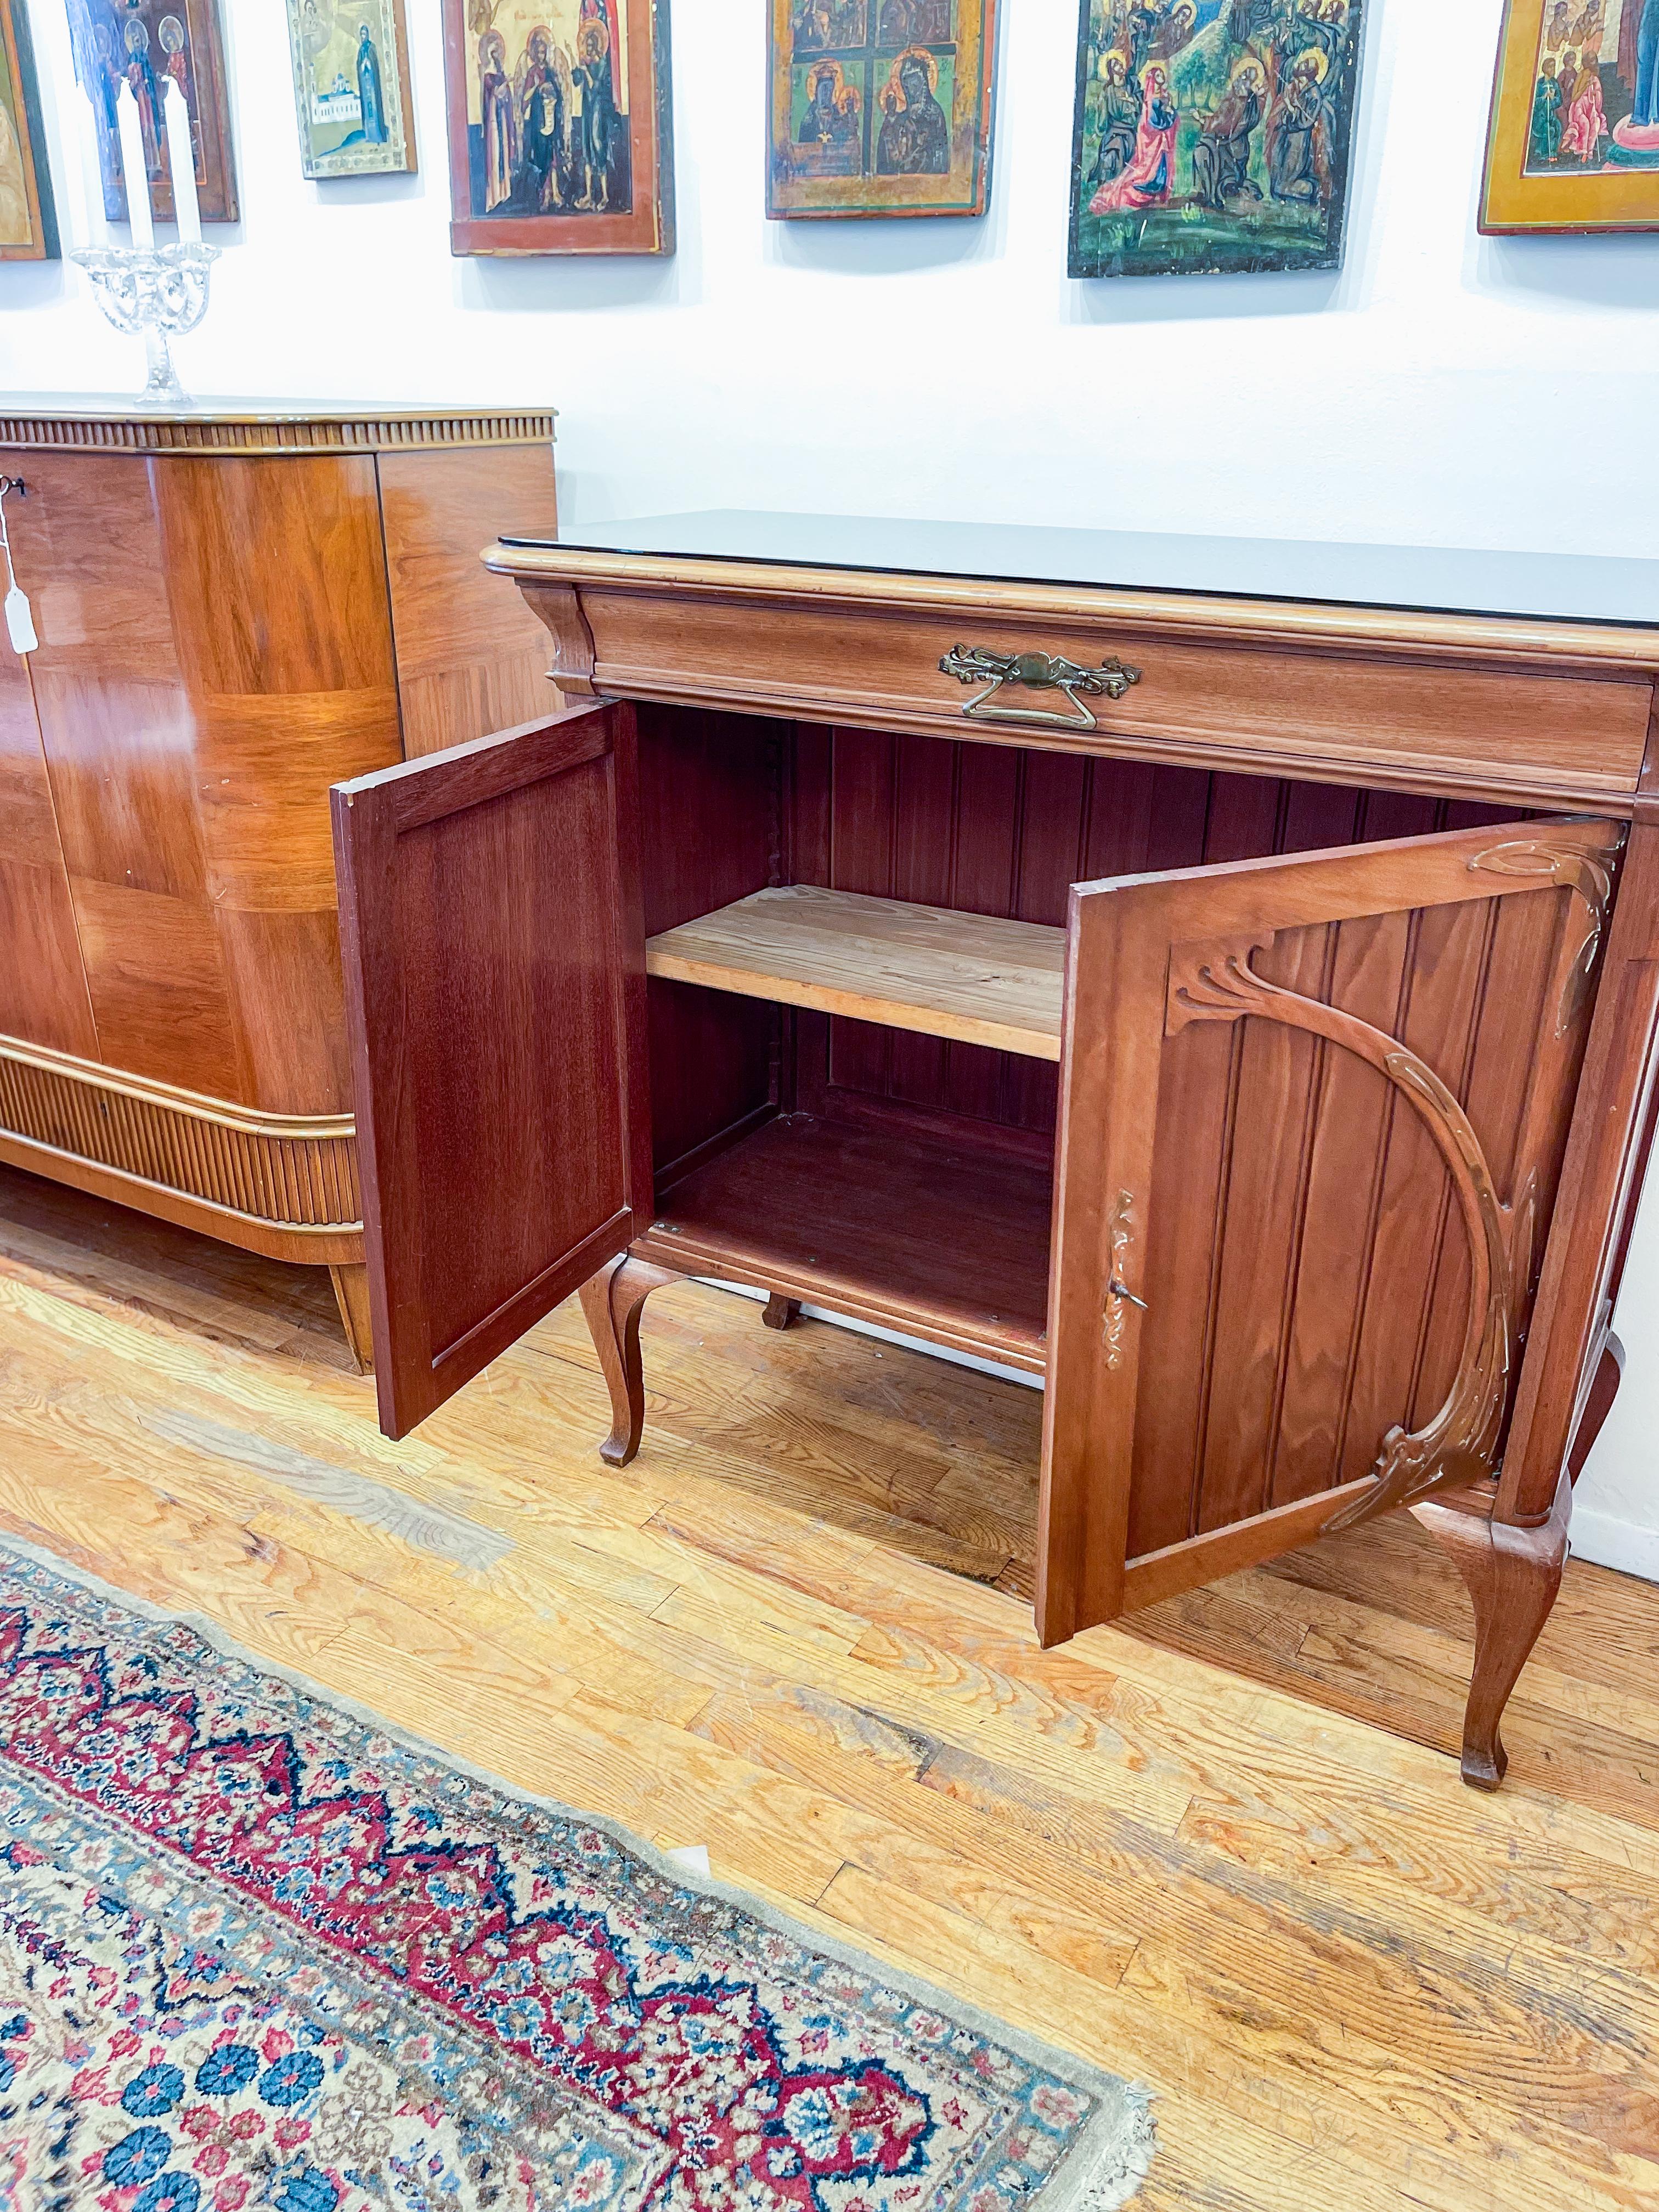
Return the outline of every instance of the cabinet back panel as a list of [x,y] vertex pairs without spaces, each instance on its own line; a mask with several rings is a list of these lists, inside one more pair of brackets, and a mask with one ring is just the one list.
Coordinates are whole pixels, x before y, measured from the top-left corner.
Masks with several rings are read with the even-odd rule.
[[[1136,1557],[1369,1473],[1388,1429],[1423,1425],[1443,1401],[1456,1371],[1469,1303],[1467,1235],[1445,1169],[1422,1121],[1378,1071],[1352,1054],[1274,1021],[1194,1024],[1164,1041],[1146,1271],[1151,1306],[1142,1326],[1128,1553]],[[1529,1301],[1559,1168],[1573,1082],[1553,1077],[1537,1098],[1528,1079],[1556,1021],[1545,991],[1558,990],[1574,902],[1553,888],[1282,933],[1253,964],[1270,981],[1346,1009],[1417,1052],[1464,1104],[1510,1217],[1510,1249]],[[1391,816],[1386,834],[1413,834],[1430,801],[1362,799]],[[1322,809],[1309,796],[1306,827]]]
[[[638,708],[644,915],[647,936],[666,930],[780,880],[782,824],[781,813],[785,731],[761,717],[643,705]],[[653,1159],[660,1170],[774,1103],[779,1016],[770,1005],[653,978],[648,988]]]
[[[1066,924],[1069,888],[1074,882],[1351,844],[1516,817],[1516,811],[1437,799],[863,730],[797,727],[792,782],[790,880],[1058,926]],[[834,1089],[1052,1134],[1056,1119],[1057,1069],[1027,1058],[836,1018],[830,1022],[830,1079]]]

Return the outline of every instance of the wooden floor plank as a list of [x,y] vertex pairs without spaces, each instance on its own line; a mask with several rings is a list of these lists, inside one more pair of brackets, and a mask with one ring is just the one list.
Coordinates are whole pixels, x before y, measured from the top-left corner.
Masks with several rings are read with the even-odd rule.
[[242,1644],[532,1791],[554,1791],[666,1844],[705,1844],[717,1873],[1155,2087],[1161,2144],[1146,2212],[1526,2212],[1659,2202],[1658,1592],[1578,1565],[1513,1708],[1511,1782],[1494,1798],[1464,1791],[1449,1758],[1470,1632],[1456,1578],[1407,1523],[1388,1522],[1043,1654],[1017,1589],[1030,1569],[1037,1394],[822,1328],[768,1332],[749,1304],[689,1284],[652,1301],[646,1328],[652,1418],[640,1460],[618,1474],[596,1460],[605,1397],[579,1316],[564,1309],[414,1435],[393,1445],[377,1433],[371,1389],[325,1353],[328,1308],[318,1283],[24,1178],[0,1176],[0,1526],[152,1601],[213,1620]]
[[[839,1874],[816,1908],[842,1929],[950,1984],[970,1978],[995,1990],[1000,2009],[1040,2033],[1097,2055],[1133,2047],[1182,2101],[1174,2127],[1218,2125],[1221,2135],[1258,2131],[1279,2147],[1278,2179],[1260,2152],[1252,2162],[1261,2205],[1414,2207],[1462,2212],[1478,2203],[1502,2212],[1536,2212],[1541,2186],[1550,2204],[1640,2204],[1632,2185],[1652,2185],[1645,2160],[1619,2157],[1591,2142],[1586,2171],[1559,2162],[1543,2145],[1532,2146],[1524,2179],[1492,2129],[1468,2137],[1459,2124],[1455,2085],[1443,2084],[1440,2109],[1410,2111],[1414,2100],[1360,2042],[1319,2072],[1291,2045],[1284,2019],[1237,1990],[1212,2034],[1196,2008],[1183,2010],[1177,1989],[1143,1976],[1143,1986],[1108,1990],[1027,1952],[1015,1939],[992,1931],[909,1889],[848,1868]],[[1286,2170],[1298,2174],[1297,2195],[1280,2195]],[[1404,2172],[1412,2172],[1411,2194],[1400,2193]]]
[[[1023,1936],[1030,1948],[1069,1966],[1066,1931],[1097,1924],[1103,1935],[1134,1939],[1136,1965],[1182,1976],[1195,1996],[1186,2014],[1225,2017],[1238,2008],[1237,1983],[1247,1984],[1256,2008],[1289,2023],[1307,2018],[1306,1990],[1316,1982],[1340,2027],[1344,2063],[1362,2044],[1384,2052],[1395,2015],[1433,2010],[1442,2069],[1463,2094],[1493,2106],[1493,2124],[1535,2139],[1559,2127],[1563,2100],[1572,2115],[1598,2105],[1610,2130],[1644,2094],[1642,2072],[1630,2072],[1631,2041],[1659,2031],[1645,1975],[1601,1975],[1588,2003],[1584,1961],[1561,1945],[1531,1955],[1528,1974],[1515,1983],[1513,1932],[1471,1913],[1458,1918],[1416,1896],[1399,1915],[1395,1945],[1379,1953],[1368,1913],[1351,1909],[1331,1892],[1309,1896],[1296,1875],[1245,1867],[1228,1883],[1206,1853],[1121,1820],[1109,1827],[1082,1812],[1059,1850],[1031,1832],[1000,1831],[980,1817],[988,1806],[951,1790],[928,1832],[951,1852],[951,1876],[942,1881],[922,1859],[906,1872],[908,1891],[994,1928],[1008,1917],[989,1910],[965,1863],[983,1863],[998,1895],[1023,1881],[1042,1897]],[[755,1712],[718,1715],[709,1708],[695,1725],[768,1764],[781,1731]],[[915,1832],[922,1825],[902,1780],[864,1774],[858,1800]],[[842,1790],[838,1754],[820,1746],[810,1772],[820,1790]],[[1392,2078],[1426,2093],[1414,2058],[1391,2057]],[[1448,1994],[1468,1984],[1459,2003]]]

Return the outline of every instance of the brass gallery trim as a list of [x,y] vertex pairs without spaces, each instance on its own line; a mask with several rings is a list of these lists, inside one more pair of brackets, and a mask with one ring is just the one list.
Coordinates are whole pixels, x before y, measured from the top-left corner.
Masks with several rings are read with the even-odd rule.
[[[1098,724],[1091,731],[1026,726],[1019,742],[1030,747],[1217,769],[1237,766],[1242,770],[1362,786],[1384,781],[1392,788],[1569,809],[1584,808],[1623,817],[1632,813],[1632,786],[1610,777],[1597,781],[1561,782],[1541,772],[1530,776],[1504,773],[1489,760],[1371,751],[1280,750],[1258,741],[1229,744],[1206,730],[1149,732]],[[984,725],[965,720],[951,699],[934,701],[769,681],[763,685],[695,677],[682,670],[645,669],[599,660],[590,672],[550,670],[550,681],[580,696],[786,714],[801,720],[996,741]]]
[[175,420],[73,415],[0,415],[0,449],[80,450],[225,456],[276,454],[299,456],[544,444],[555,439],[555,411],[386,412],[359,418],[329,414],[231,413]]
[[483,550],[486,566],[526,582],[550,580],[649,595],[663,591],[695,592],[717,599],[775,600],[895,614],[947,611],[992,619],[1047,618],[1070,623],[1100,622],[1123,632],[1141,623],[1170,635],[1246,642],[1259,639],[1427,658],[1489,659],[1563,675],[1626,672],[1651,680],[1659,668],[1659,623],[1651,628],[1348,605],[1274,602],[1085,584],[1055,585],[605,552],[574,547],[515,548],[497,543]]

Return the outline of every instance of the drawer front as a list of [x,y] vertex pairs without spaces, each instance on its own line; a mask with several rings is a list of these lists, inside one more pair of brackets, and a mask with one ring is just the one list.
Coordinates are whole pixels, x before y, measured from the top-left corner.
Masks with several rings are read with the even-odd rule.
[[[1465,659],[1272,643],[1211,642],[1083,621],[876,610],[638,592],[586,585],[580,596],[594,643],[594,688],[606,694],[721,704],[793,716],[1054,748],[1107,752],[1565,805],[1627,805],[1639,775],[1652,704],[1652,680],[1644,675],[1474,662]],[[1089,670],[1116,659],[1139,673],[1121,696],[956,678],[939,665],[957,647],[992,656],[1048,655]]]

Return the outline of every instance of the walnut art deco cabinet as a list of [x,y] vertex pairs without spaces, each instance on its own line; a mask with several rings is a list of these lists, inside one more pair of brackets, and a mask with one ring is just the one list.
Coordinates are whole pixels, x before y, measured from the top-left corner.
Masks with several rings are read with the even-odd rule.
[[630,526],[606,544],[504,542],[490,552],[550,631],[561,712],[343,785],[333,804],[382,1425],[400,1436],[578,1288],[611,1387],[616,1463],[641,1440],[640,1306],[653,1286],[689,1274],[764,1288],[781,1322],[803,1299],[1046,1377],[1036,1619],[1045,1644],[1380,1513],[1410,1507],[1455,1554],[1478,1624],[1462,1771],[1480,1787],[1501,1779],[1500,1712],[1558,1589],[1575,1474],[1618,1380],[1608,1320],[1649,1130],[1659,967],[1659,568],[712,515]]
[[0,1158],[278,1259],[330,1265],[353,1346],[368,1348],[362,1242],[328,823],[330,783],[522,719],[544,690],[544,635],[509,586],[481,569],[477,552],[510,514],[529,529],[555,526],[550,414],[289,411],[209,403],[177,414],[9,400],[0,420],[3,507],[19,584],[31,599],[39,646],[23,657],[0,641]]

